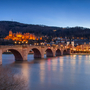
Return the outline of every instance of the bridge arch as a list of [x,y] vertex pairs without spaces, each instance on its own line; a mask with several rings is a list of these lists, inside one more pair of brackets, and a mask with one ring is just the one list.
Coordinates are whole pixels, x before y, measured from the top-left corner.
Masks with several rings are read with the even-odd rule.
[[67,55],[67,50],[64,50],[63,53],[63,55]]
[[53,53],[52,49],[48,48],[44,51],[46,52],[46,57],[53,57]]
[[2,54],[8,50],[9,51],[14,55],[15,59],[15,61],[22,61],[23,59],[23,58],[20,51],[19,51],[15,49],[7,49],[5,50],[4,51],[3,49]]
[[40,50],[36,48],[33,48],[29,50],[28,53],[28,55],[30,51],[33,51],[34,55],[34,58],[41,58],[41,51]]
[[62,50],[58,49],[56,51],[56,56],[61,56],[61,51]]

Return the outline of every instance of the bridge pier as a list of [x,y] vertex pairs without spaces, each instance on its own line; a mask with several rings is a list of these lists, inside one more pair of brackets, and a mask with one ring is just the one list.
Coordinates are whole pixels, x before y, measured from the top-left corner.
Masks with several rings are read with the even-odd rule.
[[0,48],[0,66],[2,63],[2,50]]
[[42,54],[41,56],[42,60],[44,58],[44,54]]
[[26,61],[27,59],[27,54],[28,56],[27,49],[25,48],[23,48],[22,53],[23,60]]
[[71,50],[69,49],[67,49],[67,54],[70,55],[71,54]]
[[43,48],[41,50],[41,58],[43,59],[44,58],[44,54],[45,52]]
[[56,51],[54,49],[53,51],[53,57],[57,56],[56,55]]
[[63,54],[63,50],[61,48],[61,57]]

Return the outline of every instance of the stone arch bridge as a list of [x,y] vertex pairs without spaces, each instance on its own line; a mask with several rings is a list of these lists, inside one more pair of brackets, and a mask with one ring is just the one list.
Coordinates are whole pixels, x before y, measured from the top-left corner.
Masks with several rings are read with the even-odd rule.
[[46,56],[49,57],[53,57],[57,56],[70,54],[70,49],[65,48],[65,46],[61,47],[60,46],[54,47],[56,46],[52,47],[54,46],[47,47],[49,46],[36,46],[22,45],[15,45],[11,46],[5,45],[7,46],[0,46],[0,64],[2,64],[2,54],[8,50],[12,52],[14,54],[15,58],[16,61],[23,60],[27,60],[28,53],[32,50],[33,50],[34,54],[34,58],[44,58],[44,55],[46,51]]

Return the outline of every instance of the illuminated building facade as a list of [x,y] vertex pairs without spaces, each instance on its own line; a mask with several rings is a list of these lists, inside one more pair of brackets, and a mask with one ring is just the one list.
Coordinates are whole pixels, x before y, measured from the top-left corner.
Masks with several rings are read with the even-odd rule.
[[[9,35],[4,38],[4,39],[8,40],[12,39],[14,41],[23,41],[24,42],[30,40],[38,40],[38,39],[34,34],[26,33],[23,34],[19,32],[15,33],[12,33],[12,31],[9,31]],[[42,40],[42,37],[38,38],[41,40]]]

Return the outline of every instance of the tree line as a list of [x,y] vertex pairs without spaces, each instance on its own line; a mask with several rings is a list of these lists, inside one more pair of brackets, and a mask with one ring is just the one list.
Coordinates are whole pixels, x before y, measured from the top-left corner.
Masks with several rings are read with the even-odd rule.
[[6,37],[4,36],[8,35],[8,34],[11,29],[13,33],[19,32],[26,33],[33,33],[38,36],[46,36],[44,35],[55,37],[66,37],[64,36],[69,37],[83,37],[90,38],[89,36],[90,34],[90,29],[89,28],[77,27],[65,27],[67,28],[60,27],[56,27],[50,26],[40,25],[26,24],[21,23],[17,22],[7,21],[0,21],[0,37]]

